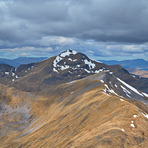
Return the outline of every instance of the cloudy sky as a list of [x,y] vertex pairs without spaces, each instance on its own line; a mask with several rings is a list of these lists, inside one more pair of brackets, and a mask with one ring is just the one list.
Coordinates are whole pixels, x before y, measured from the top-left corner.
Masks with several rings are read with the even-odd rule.
[[69,48],[83,53],[97,60],[102,59],[110,60],[111,59],[119,60],[141,58],[148,60],[148,0],[0,0],[0,58],[15,58],[20,56],[49,57],[56,55]]

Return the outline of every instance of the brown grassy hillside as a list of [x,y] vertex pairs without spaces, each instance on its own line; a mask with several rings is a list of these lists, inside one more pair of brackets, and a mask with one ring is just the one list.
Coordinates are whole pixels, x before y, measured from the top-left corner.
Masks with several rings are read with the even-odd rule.
[[[101,148],[117,148],[121,147],[132,148],[146,148],[148,145],[148,120],[146,117],[146,112],[148,112],[147,106],[137,101],[119,97],[112,94],[108,94],[103,92],[105,88],[99,80],[93,79],[84,79],[56,86],[47,89],[47,93],[39,92],[41,93],[27,93],[11,88],[7,88],[3,85],[1,85],[1,100],[0,105],[4,102],[8,105],[2,114],[0,122],[1,130],[0,143],[0,147],[5,148],[38,148],[44,147],[63,148],[74,147],[81,148],[85,147],[90,148],[96,147]],[[26,110],[22,110],[25,105]],[[9,100],[6,96],[10,96]]]

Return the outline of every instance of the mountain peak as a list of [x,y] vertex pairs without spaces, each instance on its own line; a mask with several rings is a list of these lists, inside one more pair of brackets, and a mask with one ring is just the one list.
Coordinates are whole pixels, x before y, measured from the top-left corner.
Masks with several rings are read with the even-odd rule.
[[65,71],[71,74],[74,73],[78,75],[82,74],[82,71],[86,73],[84,74],[93,73],[98,73],[98,69],[99,69],[100,72],[100,70],[99,68],[103,69],[102,68],[103,64],[102,63],[101,67],[99,66],[98,68],[98,63],[100,65],[100,63],[100,62],[95,61],[88,58],[85,54],[68,49],[68,50],[65,51],[60,54],[61,55],[56,56],[55,60],[53,62],[53,71],[58,73],[60,72],[64,72],[62,71],[67,70]]
[[65,57],[70,55],[74,55],[78,53],[77,52],[73,50],[69,49],[63,52],[58,56],[63,57]]

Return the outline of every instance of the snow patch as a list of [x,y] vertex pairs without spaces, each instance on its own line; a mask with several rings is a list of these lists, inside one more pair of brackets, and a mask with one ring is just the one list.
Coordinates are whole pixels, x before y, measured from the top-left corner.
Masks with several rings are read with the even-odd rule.
[[70,58],[68,58],[69,61],[74,61]]
[[142,113],[144,112],[140,112],[147,118],[148,118],[148,114]]
[[121,87],[125,93],[131,94],[125,87],[121,86]]
[[117,87],[117,85],[115,84],[116,89]]
[[103,80],[99,80],[103,83],[105,82]]
[[142,94],[146,97],[148,97],[148,94],[142,92]]
[[60,73],[55,69],[57,68],[53,68],[53,71],[58,72],[56,73]]
[[97,66],[95,64],[90,61],[89,62],[86,58],[84,61],[85,64],[89,66],[89,69],[93,69]]
[[136,89],[123,81],[121,79],[117,78],[118,82],[119,81],[127,87],[136,93],[142,96],[143,98],[143,95],[136,90],[138,89]]
[[9,72],[5,72],[5,75],[9,75]]
[[131,127],[135,127],[135,126],[132,122],[131,125],[130,123]]
[[17,75],[14,77],[19,78]]
[[76,53],[77,55],[77,52],[73,50],[69,50],[69,49],[59,55],[62,57],[65,57],[70,55],[71,54],[75,55]]
[[115,90],[110,89],[107,84],[103,84],[105,85],[105,89],[102,91],[107,92],[117,95],[118,97],[119,95],[118,94],[113,91]]
[[99,73],[103,71],[103,69],[98,69],[100,70],[95,70],[94,74],[95,73]]
[[72,61],[75,62],[79,60],[75,59]]
[[139,117],[137,115],[133,115],[134,118]]
[[57,56],[53,62],[53,66],[56,67],[57,67],[57,63],[61,61],[63,59],[59,56]]
[[124,132],[126,131],[124,129],[120,129]]
[[76,82],[75,81],[75,80],[73,81],[66,83],[69,84]]
[[125,101],[122,99],[120,99],[120,101]]
[[15,73],[12,72],[12,77],[15,76]]
[[69,67],[69,65],[65,65],[63,66],[59,66],[61,69],[62,70],[68,69]]
[[91,71],[86,70],[88,69],[83,69],[88,73],[91,73]]
[[130,98],[132,97],[127,94],[126,95],[126,96]]

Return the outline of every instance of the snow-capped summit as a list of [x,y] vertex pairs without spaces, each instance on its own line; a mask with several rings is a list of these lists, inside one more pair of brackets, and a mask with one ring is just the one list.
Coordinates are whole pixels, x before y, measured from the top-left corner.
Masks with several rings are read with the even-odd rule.
[[71,55],[76,55],[78,53],[76,51],[69,49],[65,51],[60,54],[59,56],[64,58],[65,57]]
[[[71,75],[75,70],[76,73],[76,70],[80,72],[83,71],[87,74],[90,73],[88,74],[92,73],[96,73],[100,72],[100,68],[102,69],[104,64],[101,63],[101,68],[100,66],[100,62],[95,61],[90,59],[85,55],[81,53],[77,52],[73,50],[72,50],[69,49],[65,51],[60,54],[61,55],[56,56],[55,60],[53,62],[53,71],[58,73],[65,70],[68,70]],[[99,64],[99,68],[98,66]]]

